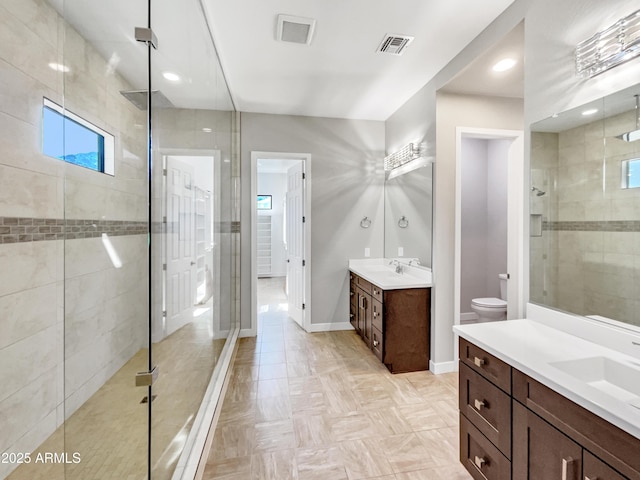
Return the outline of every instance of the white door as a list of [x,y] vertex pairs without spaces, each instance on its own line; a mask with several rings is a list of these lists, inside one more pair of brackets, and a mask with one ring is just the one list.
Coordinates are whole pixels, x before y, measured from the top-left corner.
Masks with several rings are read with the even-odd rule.
[[194,219],[194,191],[193,184],[194,172],[192,166],[169,156],[167,160],[167,253],[166,294],[166,322],[164,332],[165,336],[172,333],[193,319],[192,315],[196,292],[194,237],[195,224]]
[[287,254],[287,275],[288,309],[290,317],[303,328],[304,314],[304,268],[306,262],[304,248],[304,218],[305,214],[304,205],[305,192],[304,167],[304,162],[301,161],[287,170],[288,180],[286,198],[286,232]]

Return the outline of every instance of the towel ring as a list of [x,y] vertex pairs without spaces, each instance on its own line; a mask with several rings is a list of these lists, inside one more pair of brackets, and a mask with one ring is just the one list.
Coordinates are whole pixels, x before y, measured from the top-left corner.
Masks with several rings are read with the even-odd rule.
[[405,216],[401,216],[401,217],[398,222],[398,226],[401,228],[407,228],[409,224],[409,223]]
[[371,225],[371,221],[366,215],[360,222],[361,229],[362,228],[369,228]]

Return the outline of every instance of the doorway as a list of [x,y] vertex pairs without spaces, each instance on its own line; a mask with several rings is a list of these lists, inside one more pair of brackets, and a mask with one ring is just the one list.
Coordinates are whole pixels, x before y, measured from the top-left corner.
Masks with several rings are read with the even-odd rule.
[[219,285],[220,265],[220,255],[214,226],[220,202],[215,200],[220,188],[216,188],[220,178],[216,173],[216,152],[188,152],[163,155],[165,177],[165,209],[166,232],[164,249],[165,263],[163,279],[163,310],[162,321],[154,325],[154,343],[193,323],[200,330],[207,331],[211,338],[219,338],[227,333],[220,331],[218,298],[213,294],[215,286]]
[[250,335],[255,335],[263,324],[271,322],[273,327],[291,322],[308,332],[310,323],[309,306],[310,267],[310,191],[308,174],[311,155],[267,152],[252,152],[252,179],[251,183],[252,197],[255,201],[252,211],[252,323]]
[[455,245],[455,289],[454,300],[455,324],[475,322],[476,318],[470,306],[472,299],[482,297],[501,298],[499,274],[507,273],[506,296],[507,306],[506,319],[522,318],[523,281],[521,268],[523,255],[524,227],[521,214],[523,207],[524,163],[523,131],[465,128],[458,127],[456,131],[456,174]]

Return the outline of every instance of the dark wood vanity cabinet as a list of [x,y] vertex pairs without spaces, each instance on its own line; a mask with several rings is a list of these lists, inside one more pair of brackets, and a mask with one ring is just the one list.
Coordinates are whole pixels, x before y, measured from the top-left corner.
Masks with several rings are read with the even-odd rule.
[[640,440],[623,431],[568,399],[536,381],[475,345],[460,338],[459,397],[460,419],[460,461],[476,480],[640,480]]
[[430,288],[418,288],[391,290],[384,290],[350,271],[350,322],[367,346],[392,373],[399,373],[429,369]]
[[582,447],[538,416],[517,402],[513,403],[513,439],[514,443],[513,474],[513,479],[546,480],[554,479],[573,480],[582,480]]

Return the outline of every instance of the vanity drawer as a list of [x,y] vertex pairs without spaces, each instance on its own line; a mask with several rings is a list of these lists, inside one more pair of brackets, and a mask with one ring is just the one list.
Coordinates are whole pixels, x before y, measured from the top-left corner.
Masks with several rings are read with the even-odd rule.
[[472,424],[467,419],[464,415],[460,415],[460,460],[463,465],[476,480],[509,480],[511,477],[511,468],[510,461]]
[[358,275],[352,274],[355,278],[355,285],[361,289],[367,294],[371,294],[371,287],[372,287],[371,283],[359,276]]
[[383,307],[381,302],[372,298],[371,306],[372,304],[372,326],[378,329],[381,333],[383,330]]
[[585,450],[583,452],[583,474],[584,480],[629,480],[620,474],[589,452]]
[[511,397],[466,365],[461,363],[459,374],[460,387],[459,392],[459,411],[486,436],[507,458],[511,458]]
[[371,348],[374,353],[381,362],[383,358],[383,354],[384,340],[381,331],[374,326],[372,329],[372,341]]
[[373,298],[381,302],[383,301],[383,290],[379,287],[373,284],[371,284],[371,290],[372,298]]
[[461,362],[468,366],[492,382],[508,394],[511,394],[511,368],[510,366],[484,350],[470,343],[464,339],[460,337],[459,350],[459,354]]

